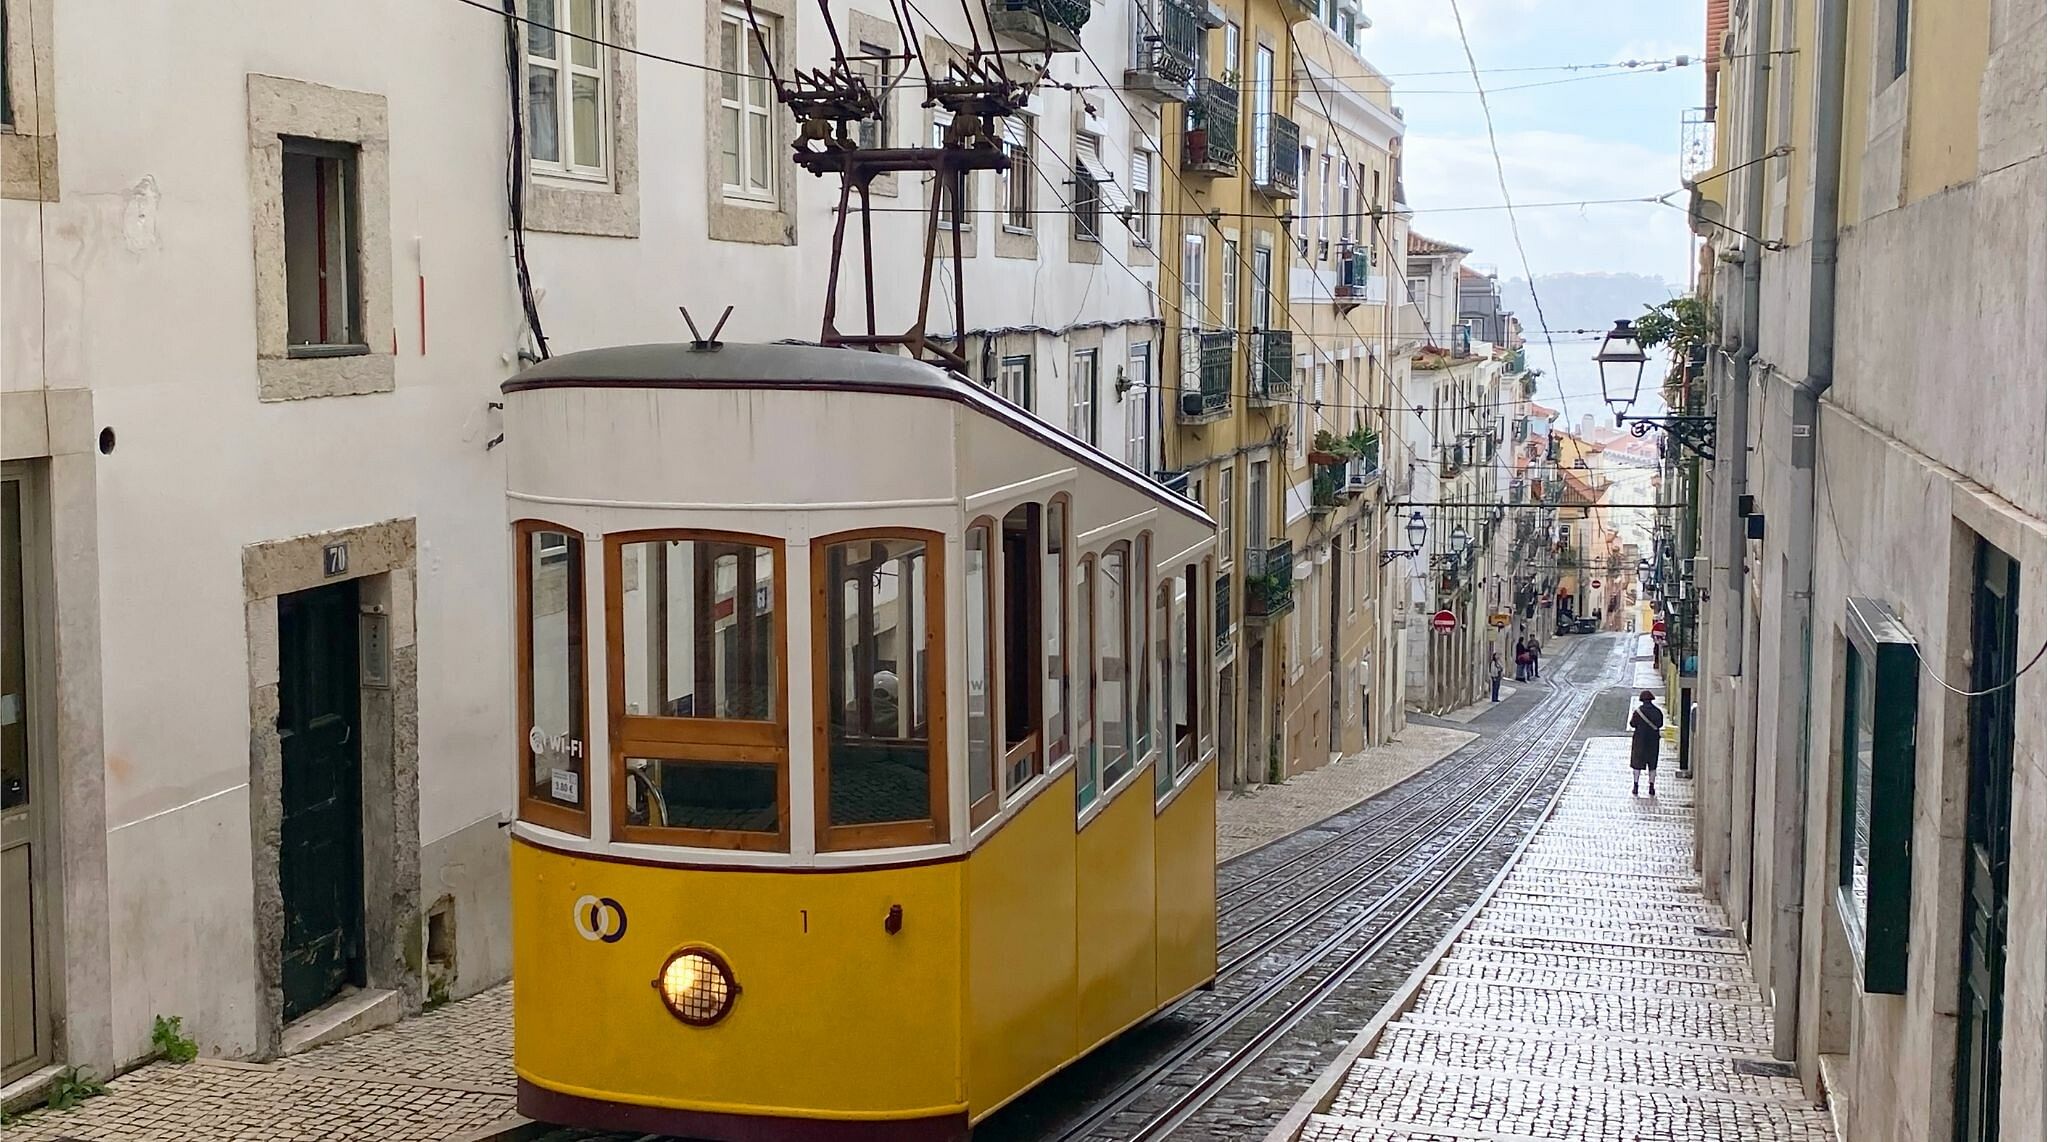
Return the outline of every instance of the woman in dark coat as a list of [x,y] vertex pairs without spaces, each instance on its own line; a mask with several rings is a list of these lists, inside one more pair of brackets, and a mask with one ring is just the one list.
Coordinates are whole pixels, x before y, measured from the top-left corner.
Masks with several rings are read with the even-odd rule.
[[1656,796],[1655,782],[1664,716],[1655,703],[1653,691],[1645,690],[1640,693],[1640,704],[1632,713],[1629,721],[1632,737],[1630,764],[1632,771],[1632,796],[1638,795],[1638,783],[1647,770],[1650,796]]

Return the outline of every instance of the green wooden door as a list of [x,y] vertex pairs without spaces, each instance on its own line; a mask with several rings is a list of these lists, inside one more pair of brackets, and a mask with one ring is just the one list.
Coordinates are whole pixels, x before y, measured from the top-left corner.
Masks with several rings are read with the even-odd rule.
[[363,934],[357,590],[352,580],[279,598],[280,694],[278,727],[282,753],[282,810],[279,865],[285,919],[282,973],[285,1019],[290,1020],[321,1005],[349,984],[362,984]]
[[1978,546],[1972,625],[1973,664],[1969,721],[1970,731],[1961,985],[1956,1072],[1957,1110],[1955,1137],[1963,1142],[1997,1142],[2004,973],[2006,951],[2014,729],[2013,678],[2017,665],[2019,564],[1982,540]]

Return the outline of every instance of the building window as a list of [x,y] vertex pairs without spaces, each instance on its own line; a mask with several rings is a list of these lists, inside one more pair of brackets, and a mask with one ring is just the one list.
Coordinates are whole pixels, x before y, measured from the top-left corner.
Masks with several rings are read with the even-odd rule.
[[1001,396],[1027,411],[1034,409],[1034,395],[1032,371],[1033,358],[1028,355],[1002,357],[998,374],[998,391]]
[[1239,327],[1239,246],[1235,239],[1225,238],[1223,242],[1221,254],[1222,308],[1222,329],[1235,333]]
[[1350,163],[1340,164],[1340,194],[1338,214],[1341,220],[1341,238],[1346,241],[1350,241],[1356,233],[1353,206],[1353,184]]
[[1218,515],[1221,564],[1226,568],[1230,565],[1235,549],[1234,469],[1229,464],[1221,468],[1218,483]]
[[1132,217],[1130,227],[1133,243],[1143,246],[1151,246],[1153,239],[1152,167],[1154,159],[1152,152],[1134,147],[1132,162]]
[[13,95],[10,86],[11,73],[7,58],[12,46],[12,38],[9,34],[7,22],[7,5],[5,0],[0,0],[0,127],[12,128],[15,123]]
[[[1206,303],[1206,281],[1205,237],[1201,228],[1206,224],[1206,220],[1188,220],[1183,236],[1181,277],[1183,298],[1182,312],[1188,328],[1201,328],[1205,323],[1204,318],[1209,312]],[[1197,361],[1183,360],[1183,372],[1193,376]]]
[[283,142],[283,187],[288,353],[292,356],[325,356],[368,353],[361,324],[358,149],[355,145],[289,138]]
[[1317,215],[1316,234],[1319,248],[1308,252],[1305,261],[1320,261],[1328,242],[1332,209],[1331,183],[1332,159],[1329,154],[1321,156],[1319,170],[1319,198],[1314,208]]
[[1894,79],[1905,74],[1910,61],[1911,24],[1912,16],[1912,0],[1891,0],[1892,14],[1892,48],[1890,60],[1890,76]]
[[[934,185],[940,201],[939,227],[966,231],[972,228],[974,185],[973,172],[964,170],[934,173]],[[931,130],[931,147],[944,149],[952,120],[950,115],[935,115]]]
[[859,125],[859,146],[864,149],[879,149],[891,146],[894,138],[892,108],[893,101],[892,68],[894,60],[888,49],[875,44],[861,42],[857,53],[849,61],[868,87],[876,100],[878,111],[877,117],[862,120]]
[[1126,406],[1126,461],[1132,469],[1149,474],[1153,469],[1152,423],[1148,411],[1149,403],[1139,391],[1149,392],[1152,383],[1151,342],[1134,342],[1129,349],[1125,382],[1135,395],[1126,395],[1123,399]]
[[1905,991],[1912,888],[1912,831],[1919,658],[1911,636],[1881,601],[1851,597],[1846,604],[1840,748],[1840,810],[1837,907],[1848,942],[1862,970],[1862,989],[1869,993],[1900,994]]
[[1094,136],[1079,134],[1076,139],[1076,160],[1074,164],[1072,185],[1074,189],[1071,205],[1075,222],[1074,237],[1088,241],[1100,241],[1103,190],[1093,172],[1100,167],[1099,155],[1100,141]]
[[520,576],[518,628],[524,680],[519,692],[520,748],[524,758],[520,816],[539,825],[587,834],[589,830],[584,618],[585,612],[582,538],[573,532],[533,521],[518,524]]
[[534,170],[571,177],[603,180],[607,177],[608,89],[608,60],[600,42],[605,24],[601,0],[528,0],[527,79],[529,150]]
[[946,837],[946,742],[932,731],[932,713],[945,702],[944,613],[939,562],[945,545],[937,533],[864,534],[815,540],[813,560],[821,581],[813,621],[814,702],[818,703],[815,778],[822,849],[841,850],[943,841]]
[[770,70],[766,52],[773,51],[778,24],[769,16],[759,17],[758,33],[743,9],[726,8],[720,26],[721,99],[723,146],[723,186],[727,197],[773,203],[776,193],[773,117],[776,105],[769,78]]
[[1007,118],[1004,123],[1005,152],[1011,164],[1002,176],[1006,227],[1013,231],[1027,233],[1034,229],[1033,185],[1036,175],[1032,151],[1033,126],[1029,117],[1020,115]]
[[1092,445],[1099,445],[1098,351],[1093,349],[1076,350],[1073,357],[1072,379],[1073,391],[1071,403],[1073,419],[1069,431],[1076,437]]
[[613,616],[608,648],[613,682],[613,744],[619,813],[615,837],[660,843],[699,843],[763,850],[786,849],[789,825],[780,587],[783,556],[779,541],[673,535],[627,540],[614,536],[607,544],[607,610]]
[[1226,23],[1224,41],[1224,59],[1222,65],[1223,78],[1234,87],[1238,84],[1241,73],[1241,53],[1242,35],[1240,26],[1235,21]]

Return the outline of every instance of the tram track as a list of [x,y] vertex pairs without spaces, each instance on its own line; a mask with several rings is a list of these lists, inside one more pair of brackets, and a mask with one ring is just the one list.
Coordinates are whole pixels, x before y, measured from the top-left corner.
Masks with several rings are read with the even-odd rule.
[[[1444,804],[1420,813],[1416,825],[1313,891],[1328,898],[1296,917],[1304,901],[1292,900],[1248,931],[1255,934],[1293,916],[1286,926],[1219,964],[1217,991],[1192,995],[1153,1018],[1152,1024],[1212,1008],[1165,1052],[1092,1103],[1081,1116],[1047,1138],[1070,1142],[1092,1139],[1147,1140],[1165,1137],[1187,1123],[1408,931],[1514,823],[1536,793],[1562,776],[1567,746],[1598,688],[1568,682],[1585,643],[1558,670],[1565,684],[1522,718],[1487,751],[1491,764]],[[1340,850],[1346,840],[1387,823],[1376,814],[1260,875],[1261,880]],[[1375,899],[1325,933],[1317,927],[1356,901],[1348,893],[1414,863]],[[1297,940],[1311,944],[1303,953],[1268,967],[1265,962],[1284,944]],[[1433,831],[1484,802],[1485,807],[1448,835]],[[1251,987],[1225,986],[1249,976]],[[1533,754],[1543,760],[1535,766],[1525,764]]]

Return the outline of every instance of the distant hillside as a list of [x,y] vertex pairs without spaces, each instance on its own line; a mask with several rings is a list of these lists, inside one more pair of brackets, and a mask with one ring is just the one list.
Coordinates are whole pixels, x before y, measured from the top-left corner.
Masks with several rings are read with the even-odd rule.
[[[1536,279],[1544,317],[1551,329],[1606,329],[1618,318],[1638,316],[1646,306],[1660,303],[1680,293],[1682,288],[1657,277],[1627,273],[1565,273],[1540,275]],[[1502,304],[1517,315],[1527,331],[1542,328],[1526,280],[1518,277],[1501,280]]]

